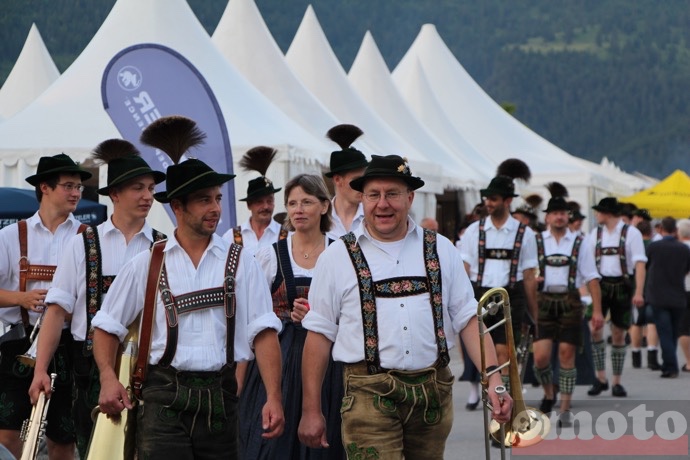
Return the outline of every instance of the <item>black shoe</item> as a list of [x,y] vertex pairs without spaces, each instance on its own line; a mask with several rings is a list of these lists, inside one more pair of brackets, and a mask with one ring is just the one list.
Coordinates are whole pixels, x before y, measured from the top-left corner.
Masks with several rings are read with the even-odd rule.
[[573,416],[571,411],[560,412],[558,419],[558,426],[562,428],[563,427],[571,427],[573,424]]
[[690,369],[686,366],[688,365],[683,365],[682,367],[682,371],[685,372],[690,372]]
[[658,350],[648,350],[647,355],[647,359],[648,363],[647,367],[651,370],[657,371],[662,369],[658,362]]
[[551,412],[554,405],[555,401],[554,399],[548,399],[544,397],[541,402],[539,410],[544,414],[547,414]]
[[595,382],[589,390],[588,390],[587,394],[591,396],[595,396],[600,394],[602,391],[606,391],[610,388],[609,387],[608,381],[602,382],[597,379],[596,378]]
[[478,401],[471,403],[472,402],[467,402],[465,408],[469,411],[474,411],[478,407],[479,401]]
[[615,397],[626,397],[627,393],[623,386],[619,384],[615,384],[612,388],[612,395]]
[[641,351],[637,350],[638,351],[632,351],[631,355],[632,357],[632,362],[633,368],[637,368],[635,369],[641,368]]
[[664,378],[677,378],[678,376],[678,372],[667,371],[663,371],[661,374],[661,377]]

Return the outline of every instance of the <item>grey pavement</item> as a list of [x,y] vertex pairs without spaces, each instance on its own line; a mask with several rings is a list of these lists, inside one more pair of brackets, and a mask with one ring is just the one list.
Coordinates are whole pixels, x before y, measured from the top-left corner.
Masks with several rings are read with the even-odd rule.
[[[685,421],[684,434],[689,434],[687,421],[690,417],[690,373],[681,371],[677,379],[661,379],[659,371],[652,371],[646,368],[634,369],[632,366],[629,347],[621,382],[628,392],[628,398],[612,398],[610,389],[595,397],[586,395],[590,386],[579,385],[575,387],[572,402],[572,413],[581,420],[577,414],[593,414],[592,419],[601,423],[600,414],[607,410],[608,419],[630,424],[630,430],[633,423],[627,414],[634,409],[635,420],[640,420],[641,409],[652,412],[655,416],[647,415],[646,430],[651,432],[655,427],[656,415],[663,414],[670,410],[676,410],[682,414]],[[453,390],[454,410],[454,424],[447,442],[445,459],[450,460],[461,459],[466,460],[485,459],[483,420],[481,405],[474,411],[467,411],[465,407],[470,385],[466,382],[458,382],[457,377],[462,373],[463,364],[458,352],[455,348],[451,353],[451,367],[457,378]],[[580,448],[587,448],[586,443],[577,444],[570,442],[567,450],[551,455],[532,455],[529,447],[520,452],[516,447],[514,453],[507,451],[506,458],[526,459],[531,458],[545,459],[561,457],[568,460],[602,458],[628,458],[631,453],[609,448],[604,445],[604,452],[596,455],[578,455]],[[524,398],[528,407],[538,408],[543,394],[542,390],[527,383],[523,388]],[[648,453],[644,454],[633,452],[639,458],[666,458],[671,459],[688,458],[688,448],[684,450],[685,456],[660,456],[669,452],[665,447],[651,447]],[[551,427],[557,431],[550,434],[570,438],[577,435],[575,428],[557,428]],[[587,433],[600,427],[598,422],[594,428],[584,420],[581,433]],[[500,459],[500,449],[491,447],[491,459]],[[607,347],[607,356],[606,365],[610,383],[610,368],[609,347]],[[545,446],[557,441],[548,440],[541,443]],[[642,364],[646,367],[646,354],[644,350]],[[682,367],[684,361],[679,351],[679,362]],[[617,427],[609,427],[608,431],[613,431]],[[678,429],[683,429],[682,422]]]

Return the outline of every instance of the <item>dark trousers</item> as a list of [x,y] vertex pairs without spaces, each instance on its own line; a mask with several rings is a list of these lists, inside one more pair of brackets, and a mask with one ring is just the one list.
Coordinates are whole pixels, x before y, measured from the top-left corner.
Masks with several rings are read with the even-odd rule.
[[684,315],[684,308],[675,308],[653,307],[654,319],[654,323],[656,324],[659,341],[662,353],[662,372],[678,373],[679,370],[677,358],[677,345],[681,321]]
[[162,368],[158,366],[150,366],[147,380],[143,388],[143,404],[138,408],[137,421],[137,436],[138,458],[142,460],[200,460],[207,459],[211,460],[220,458],[234,460],[239,458],[238,404],[234,366],[226,366],[218,372],[184,372],[171,368]]

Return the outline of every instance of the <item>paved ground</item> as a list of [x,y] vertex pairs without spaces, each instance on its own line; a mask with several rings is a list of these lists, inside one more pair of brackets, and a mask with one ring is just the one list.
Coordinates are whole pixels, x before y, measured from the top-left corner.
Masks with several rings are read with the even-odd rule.
[[[633,370],[628,350],[622,382],[628,393],[628,398],[612,398],[610,390],[596,397],[587,396],[588,386],[576,386],[572,406],[573,413],[582,420],[590,413],[596,423],[594,427],[585,419],[579,432],[575,428],[558,429],[550,434],[561,439],[543,441],[540,445],[544,450],[541,454],[530,448],[508,451],[505,457],[549,459],[562,457],[568,459],[627,458],[634,454],[638,458],[658,458],[671,459],[688,458],[688,421],[690,417],[690,373],[681,373],[677,379],[661,379],[660,373],[643,368]],[[454,425],[447,443],[446,456],[448,460],[461,459],[466,460],[485,459],[483,435],[483,415],[480,408],[471,412],[464,409],[470,384],[456,381],[454,389]],[[641,433],[657,429],[658,434],[666,426],[668,418],[680,422],[678,427],[672,427],[671,434],[665,434],[667,439],[676,437],[676,433],[685,435],[674,443],[660,442],[657,436],[640,444],[639,438]],[[638,424],[638,436],[624,437],[595,445],[596,440],[577,439],[562,443],[562,439],[575,437],[578,432],[582,438],[587,438],[589,433],[601,429],[602,436],[609,432],[609,438],[617,438],[621,435],[615,431],[628,427],[628,434],[633,433],[634,423]],[[528,384],[524,387],[527,406],[538,407],[543,394],[540,388],[535,388]],[[455,349],[451,365],[457,377],[462,372],[462,363]],[[500,449],[491,448],[491,459],[500,459]],[[685,455],[678,456],[678,445]],[[646,365],[646,357],[643,351],[643,365]],[[596,451],[583,456],[589,449]],[[607,366],[610,370],[610,362],[607,355]],[[635,417],[627,415],[632,410]]]

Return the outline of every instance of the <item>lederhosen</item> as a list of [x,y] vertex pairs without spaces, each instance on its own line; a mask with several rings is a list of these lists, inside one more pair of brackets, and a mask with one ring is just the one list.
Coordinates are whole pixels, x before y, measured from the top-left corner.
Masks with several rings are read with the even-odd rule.
[[[240,246],[243,246],[243,239],[241,231],[241,226],[237,226],[233,228],[233,239],[234,243]],[[286,239],[288,234],[287,230],[281,227],[278,237],[278,241]]]
[[[25,327],[26,337],[22,339],[3,343],[0,355],[0,377],[3,381],[3,386],[7,392],[0,393],[0,429],[19,430],[23,421],[30,416],[31,406],[27,393],[33,378],[33,368],[20,363],[15,357],[26,352],[32,346],[29,338],[34,327],[30,325],[28,311],[20,306],[22,322],[12,327]],[[72,384],[70,348],[72,339],[69,327],[62,330],[59,343],[52,360],[51,367],[57,375],[55,382],[55,390],[48,415],[48,424],[47,433],[49,438],[58,443],[70,443],[74,441],[74,428],[68,415],[71,407]],[[29,281],[52,281],[57,266],[31,264],[28,258],[28,229],[26,220],[17,221],[20,253],[19,268],[19,291],[26,292]],[[80,224],[76,233],[82,233],[87,226]]]
[[600,281],[602,302],[602,313],[605,317],[610,310],[612,323],[621,328],[626,329],[631,325],[631,304],[634,287],[633,280],[628,273],[627,267],[626,242],[629,225],[624,224],[621,231],[618,247],[602,247],[602,238],[603,226],[597,226],[595,253],[595,260],[597,269],[601,274],[601,256],[608,256],[617,255],[619,258],[622,275],[614,277],[608,276],[602,276]]
[[[194,414],[199,423],[206,423],[210,433],[222,433],[227,429],[228,423],[236,423],[226,418],[226,409],[224,405],[228,403],[228,398],[236,402],[237,384],[235,377],[234,347],[235,325],[235,280],[242,247],[231,243],[226,262],[224,282],[222,286],[183,294],[173,295],[169,287],[166,267],[164,262],[158,282],[158,289],[164,308],[167,331],[166,347],[158,364],[149,367],[148,375],[142,389],[144,407],[150,402],[164,405],[159,414],[160,419],[173,421],[186,414]],[[226,364],[218,371],[179,371],[171,366],[177,349],[179,316],[200,310],[219,307],[224,308],[226,320]],[[169,386],[171,391],[160,391],[161,386]],[[171,393],[175,398],[170,402]]]
[[[102,275],[102,254],[100,244],[100,239],[97,227],[87,227],[82,234],[84,244],[86,284],[86,302],[85,306],[87,323],[86,328],[85,340],[81,341],[74,340],[72,348],[73,371],[75,388],[72,407],[72,413],[75,423],[75,430],[77,438],[77,446],[81,456],[85,457],[86,451],[93,426],[91,412],[98,403],[100,388],[99,372],[93,357],[93,338],[94,330],[91,324],[93,318],[99,310],[104,296],[117,275]],[[152,228],[152,237],[154,242],[165,239],[166,235]]]
[[[479,221],[478,250],[478,263],[477,280],[472,283],[476,300],[481,299],[482,295],[495,286],[487,287],[482,286],[482,281],[486,259],[510,260],[509,277],[509,284],[504,286],[510,297],[513,332],[516,343],[520,340],[521,325],[526,311],[526,302],[523,283],[517,279],[522,243],[527,226],[520,222],[512,249],[494,248],[486,248],[485,217]],[[490,332],[494,343],[505,344],[506,340],[504,328],[500,327]],[[487,315],[483,321],[487,328],[503,319],[503,313],[499,312],[494,315]]]
[[584,239],[582,235],[577,235],[573,244],[570,255],[560,254],[545,255],[544,239],[542,233],[537,233],[536,238],[539,266],[542,276],[546,277],[546,267],[568,267],[568,283],[563,292],[546,292],[541,285],[538,294],[539,316],[539,335],[537,339],[550,339],[573,344],[577,346],[581,345],[582,339],[581,323],[583,308],[576,282],[580,248]]

